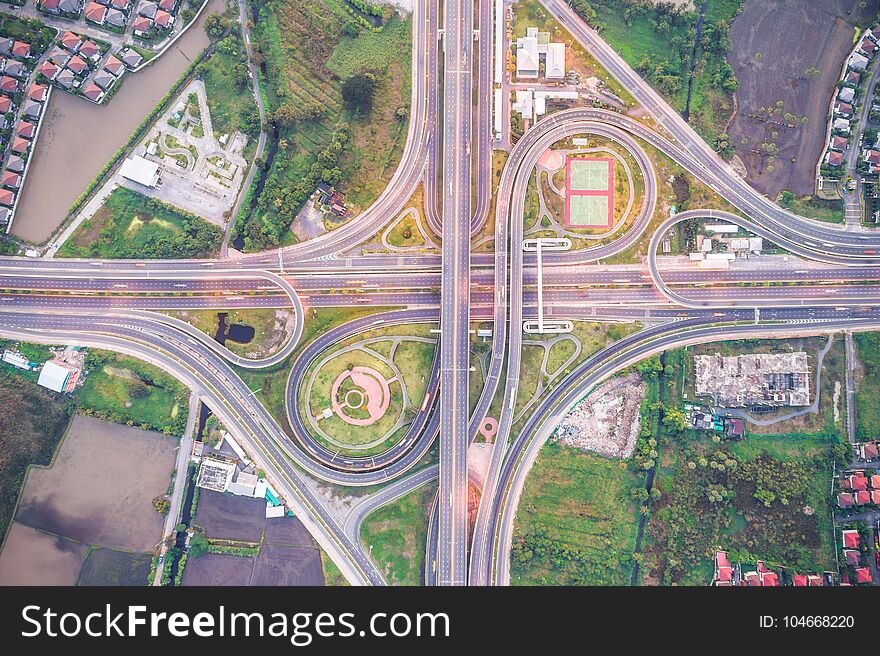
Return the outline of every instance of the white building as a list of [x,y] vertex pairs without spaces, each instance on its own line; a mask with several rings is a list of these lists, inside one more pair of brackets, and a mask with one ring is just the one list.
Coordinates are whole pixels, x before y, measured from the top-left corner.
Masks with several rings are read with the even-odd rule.
[[547,79],[554,79],[559,80],[565,78],[565,45],[562,43],[549,43],[547,49],[545,75]]
[[134,156],[124,161],[120,170],[120,174],[127,179],[142,185],[149,187],[156,187],[158,183],[158,164],[139,156]]
[[64,363],[52,361],[47,361],[42,367],[38,381],[39,385],[56,392],[61,392],[72,391],[79,376],[79,371],[71,366]]
[[234,494],[241,496],[255,497],[258,478],[255,474],[250,474],[240,471],[237,476],[234,482],[229,483],[228,491]]
[[537,78],[539,73],[539,64],[538,41],[536,36],[526,36],[518,39],[517,44],[517,78]]
[[868,63],[868,59],[862,55],[857,53],[853,53],[849,61],[849,66],[857,70],[865,70]]
[[513,106],[513,110],[518,112],[522,115],[524,120],[534,120],[533,92],[530,90],[516,90],[516,101]]

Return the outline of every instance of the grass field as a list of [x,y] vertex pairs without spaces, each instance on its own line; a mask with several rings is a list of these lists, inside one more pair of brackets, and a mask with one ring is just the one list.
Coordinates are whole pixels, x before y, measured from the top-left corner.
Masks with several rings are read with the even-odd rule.
[[613,166],[612,160],[600,159],[569,158],[567,163],[570,168],[568,191],[604,191],[609,189],[609,173]]
[[436,490],[436,484],[432,483],[424,486],[390,504],[379,509],[367,517],[361,528],[361,542],[368,550],[372,548],[371,555],[390,584],[397,585],[416,586],[421,584],[426,548],[428,517],[432,500]]
[[0,383],[5,411],[0,416],[0,533],[4,540],[27,468],[32,464],[45,465],[49,463],[60,439],[66,430],[74,407],[68,399],[59,398],[36,384],[4,369],[0,369]]
[[61,247],[58,253],[59,257],[86,257],[154,259],[197,258],[217,256],[224,235],[219,228],[196,216],[123,187],[118,187],[112,192],[103,205],[90,220],[84,221]]
[[249,343],[239,343],[229,339],[225,343],[226,348],[239,355],[251,357],[248,355],[257,351],[262,358],[277,351],[288,341],[290,334],[285,327],[287,322],[293,315],[291,310],[249,308],[245,309],[206,310],[165,311],[164,314],[181,319],[200,330],[213,339],[219,327],[219,312],[227,314],[227,325],[238,324],[254,328],[254,338]]
[[200,65],[198,73],[205,86],[207,102],[215,135],[218,139],[222,134],[230,135],[235,131],[240,131],[249,137],[248,147],[252,150],[259,135],[259,115],[252,93],[250,81],[246,71],[244,48],[239,37],[232,34],[223,39],[218,45],[214,54]]
[[143,586],[147,584],[147,579],[150,571],[152,555],[148,553],[134,553],[106,548],[91,548],[79,574],[77,585],[82,586]]
[[[277,117],[279,108],[286,119],[274,121],[279,128],[277,149],[254,209],[238,229],[247,250],[275,246],[288,240],[288,230],[301,206],[321,179],[338,186],[355,214],[370,204],[387,184],[399,160],[406,135],[410,96],[411,20],[392,15],[378,31],[350,27],[351,16],[343,0],[319,0],[309,3],[267,2],[261,7],[253,34],[266,63],[268,110]],[[342,101],[342,82],[359,74],[369,74],[376,79],[373,107],[365,116],[348,109]]]
[[853,337],[858,353],[858,357],[864,368],[864,373],[857,382],[856,399],[856,433],[859,440],[874,440],[880,438],[880,403],[876,402],[880,394],[880,333],[854,333]]
[[609,200],[607,196],[581,195],[574,195],[569,198],[570,213],[569,217],[570,225],[574,227],[590,227],[609,226]]
[[638,508],[630,493],[643,484],[628,468],[625,462],[612,460],[549,443],[543,448],[527,478],[516,518],[511,556],[511,584],[516,585],[628,585],[638,520]]
[[174,435],[182,435],[185,425],[187,412],[186,389],[174,378],[156,367],[126,356],[104,351],[92,350],[86,356],[87,371],[83,385],[78,394],[78,403],[80,410],[119,423],[125,423]]

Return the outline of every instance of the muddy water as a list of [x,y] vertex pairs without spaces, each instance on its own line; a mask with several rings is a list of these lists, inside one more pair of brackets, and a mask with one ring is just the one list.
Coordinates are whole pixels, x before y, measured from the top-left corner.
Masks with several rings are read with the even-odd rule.
[[202,25],[208,14],[223,10],[223,0],[210,0],[195,24],[167,51],[153,64],[135,74],[127,73],[119,90],[107,105],[98,106],[86,100],[57,90],[53,92],[14,221],[12,233],[33,243],[44,243],[65,219],[68,209],[194,59],[209,43]]

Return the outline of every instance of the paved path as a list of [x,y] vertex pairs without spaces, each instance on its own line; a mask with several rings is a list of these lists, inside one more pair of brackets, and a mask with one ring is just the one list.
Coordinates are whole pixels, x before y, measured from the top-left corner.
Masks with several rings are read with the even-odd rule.
[[[168,514],[166,516],[162,539],[161,555],[165,555],[167,551],[167,539],[172,536],[178,523],[187,480],[188,469],[194,434],[199,416],[200,396],[197,391],[193,391],[190,396],[187,424],[185,432],[181,438],[178,448],[176,470],[172,495]],[[156,587],[161,586],[163,568],[158,566],[152,585]]]
[[877,82],[878,71],[880,71],[880,57],[874,57],[866,71],[862,73],[862,92],[859,98],[861,104],[854,117],[858,120],[857,128],[852,137],[846,153],[846,168],[847,176],[852,177],[856,182],[855,189],[843,193],[845,225],[847,229],[857,229],[863,221],[863,210],[862,201],[864,190],[862,183],[862,176],[856,172],[856,166],[860,152],[859,140],[865,129],[869,126],[868,119],[872,104],[873,92]]

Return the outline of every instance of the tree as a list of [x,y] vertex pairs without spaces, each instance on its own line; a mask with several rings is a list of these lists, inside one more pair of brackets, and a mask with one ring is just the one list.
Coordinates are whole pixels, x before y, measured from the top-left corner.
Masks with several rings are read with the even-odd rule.
[[373,99],[377,84],[376,79],[372,74],[358,74],[351,77],[344,82],[342,88],[342,95],[345,105],[351,110],[360,115],[368,115],[372,109]]
[[204,29],[211,39],[216,39],[224,35],[230,27],[229,19],[224,15],[217,13],[213,13],[206,18],[204,25]]
[[148,386],[144,382],[139,379],[133,379],[128,382],[127,389],[128,396],[132,399],[140,399],[149,395],[150,391]]
[[206,537],[202,533],[197,533],[191,537],[189,544],[189,555],[194,558],[197,558],[208,552],[210,546]]
[[791,191],[785,190],[779,194],[778,201],[779,206],[787,209],[791,207],[795,199],[795,195]]
[[679,432],[684,431],[687,427],[687,422],[685,414],[680,409],[672,407],[667,407],[664,409],[663,424],[666,428]]

